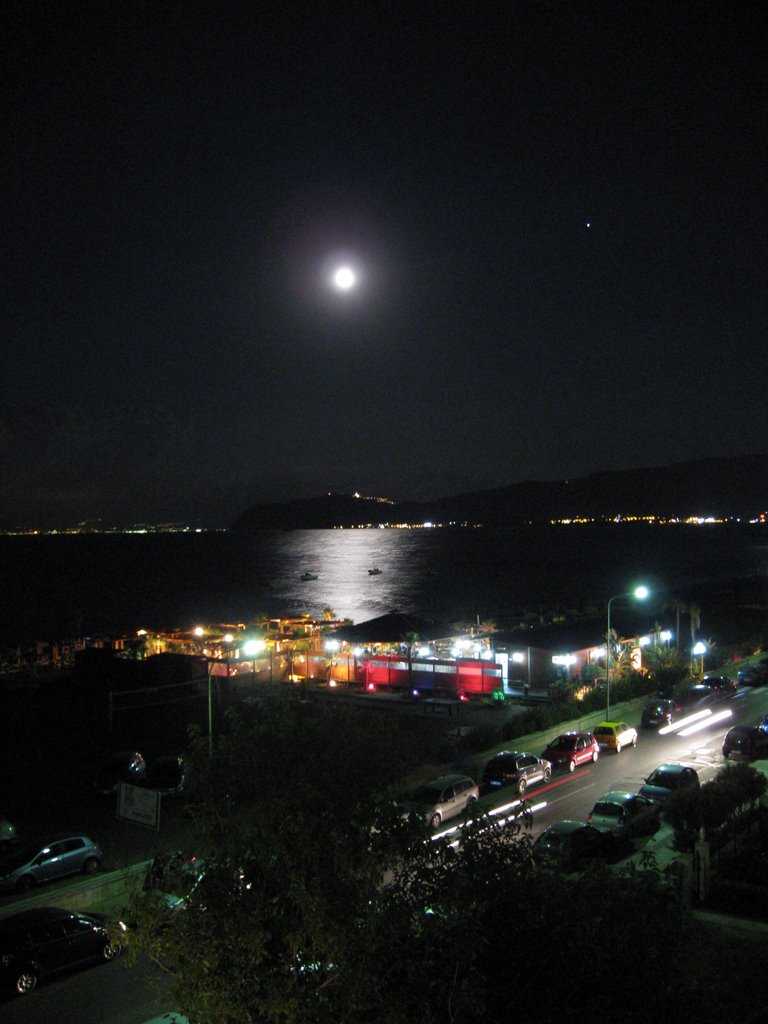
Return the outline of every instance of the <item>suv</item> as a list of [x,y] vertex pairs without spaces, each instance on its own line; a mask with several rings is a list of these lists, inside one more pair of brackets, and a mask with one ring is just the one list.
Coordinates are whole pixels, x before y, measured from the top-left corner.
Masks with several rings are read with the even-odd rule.
[[569,772],[573,772],[576,766],[590,762],[597,762],[599,755],[599,746],[593,735],[587,732],[568,732],[555,738],[542,753],[541,757],[550,762],[553,768],[567,768]]
[[595,726],[593,733],[601,751],[605,749],[620,753],[623,747],[631,745],[636,748],[637,742],[637,730],[623,722],[610,722],[606,721]]
[[672,763],[666,763],[659,766],[645,779],[645,783],[638,792],[649,800],[657,804],[661,803],[678,790],[689,787],[698,788],[700,784],[698,774],[694,768],[688,765]]
[[533,754],[513,751],[504,751],[491,758],[483,772],[482,781],[484,789],[491,789],[510,785],[515,787],[519,795],[523,795],[530,785],[541,782],[546,783],[550,781],[552,770],[550,762]]
[[89,962],[107,962],[115,959],[121,953],[121,944],[110,937],[107,919],[101,914],[75,912],[54,907],[42,907],[24,911],[0,921],[0,976],[2,987],[19,995],[26,995],[34,989],[39,978]]
[[404,805],[404,817],[414,816],[435,831],[444,821],[473,808],[479,796],[478,786],[471,778],[461,775],[446,775],[435,779],[418,788]]
[[28,843],[11,843],[0,855],[0,892],[16,891],[25,892],[37,884],[80,872],[91,874],[100,868],[103,855],[100,846],[89,837],[81,834],[54,835],[44,840]]

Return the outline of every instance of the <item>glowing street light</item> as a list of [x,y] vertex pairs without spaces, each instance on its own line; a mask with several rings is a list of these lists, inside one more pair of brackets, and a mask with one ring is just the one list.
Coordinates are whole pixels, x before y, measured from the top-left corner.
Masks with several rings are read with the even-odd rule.
[[649,589],[642,585],[629,592],[622,593],[609,598],[607,605],[606,657],[606,719],[608,718],[610,702],[611,664],[611,650],[612,646],[611,635],[611,605],[613,601],[623,598],[632,597],[638,600],[645,600],[649,595]]
[[698,641],[692,649],[693,656],[699,658],[699,678],[703,677],[703,658],[708,648],[704,642]]

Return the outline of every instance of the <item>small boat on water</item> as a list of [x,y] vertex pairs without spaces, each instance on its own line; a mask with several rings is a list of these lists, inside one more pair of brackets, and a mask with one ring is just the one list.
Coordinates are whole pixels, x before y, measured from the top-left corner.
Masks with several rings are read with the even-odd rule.
[[373,576],[374,575],[378,575],[382,573],[381,569],[377,567],[373,567],[368,569],[368,574]]
[[309,581],[318,579],[318,575],[307,571],[301,574],[300,579],[302,581]]

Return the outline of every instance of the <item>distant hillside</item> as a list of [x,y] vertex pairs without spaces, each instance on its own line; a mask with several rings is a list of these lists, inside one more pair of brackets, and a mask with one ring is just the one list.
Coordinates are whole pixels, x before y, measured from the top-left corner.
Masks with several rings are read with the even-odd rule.
[[329,495],[283,503],[257,505],[243,512],[232,525],[232,530],[324,528],[384,523],[436,521],[443,523],[454,521],[510,526],[530,521],[545,521],[553,518],[646,515],[672,516],[751,515],[768,510],[768,453],[730,458],[714,458],[679,463],[672,466],[621,471],[605,471],[566,481],[525,481],[497,489],[448,497],[428,502],[403,502],[398,504],[350,495]]

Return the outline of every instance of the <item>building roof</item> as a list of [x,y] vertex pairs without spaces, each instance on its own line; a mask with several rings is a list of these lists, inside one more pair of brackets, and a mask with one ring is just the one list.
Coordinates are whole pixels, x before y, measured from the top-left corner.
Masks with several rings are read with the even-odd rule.
[[397,612],[392,612],[357,624],[342,627],[333,631],[332,636],[341,641],[352,643],[394,643],[407,642],[409,635],[416,634],[419,640],[427,641],[451,637],[459,635],[455,629],[449,625]]

